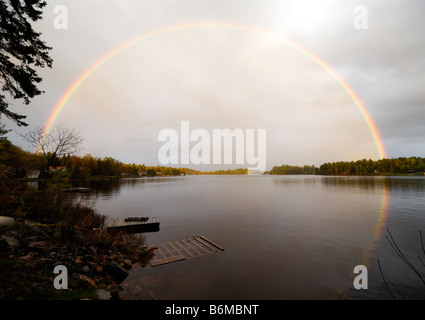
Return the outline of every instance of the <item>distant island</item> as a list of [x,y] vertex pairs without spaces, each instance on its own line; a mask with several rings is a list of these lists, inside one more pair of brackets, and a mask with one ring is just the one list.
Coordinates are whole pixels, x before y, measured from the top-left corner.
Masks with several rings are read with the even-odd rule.
[[355,161],[342,161],[322,164],[319,168],[312,165],[296,166],[288,165],[274,166],[271,171],[265,172],[265,174],[276,175],[300,175],[304,174],[327,175],[384,175],[424,175],[425,169],[425,158],[415,157],[401,157],[393,159],[383,159],[375,161],[370,159],[368,160],[364,159]]

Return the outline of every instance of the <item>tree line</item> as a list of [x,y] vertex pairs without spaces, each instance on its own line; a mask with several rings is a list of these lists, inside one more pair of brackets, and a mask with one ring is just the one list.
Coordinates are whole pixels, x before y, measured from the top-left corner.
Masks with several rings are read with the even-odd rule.
[[124,163],[111,157],[97,158],[88,154],[83,156],[65,156],[57,163],[58,165],[56,168],[55,173],[62,170],[64,174],[73,179],[88,179],[94,177],[141,177],[145,176],[149,177],[160,176],[174,176],[197,175],[202,175],[215,174],[219,175],[224,174],[247,174],[247,169],[218,170],[216,171],[201,171],[188,168],[180,168],[160,166],[151,166],[143,164],[138,164],[132,163],[130,164]]
[[314,165],[296,166],[287,165],[275,166],[267,173],[273,175],[313,174],[322,175],[397,175],[421,173],[425,173],[425,158],[417,157],[399,157],[399,158],[374,160],[368,159],[370,160],[365,159],[354,161],[350,161],[328,162],[316,167]]
[[[148,166],[144,164],[124,163],[111,157],[98,158],[89,154],[82,156],[72,154],[79,149],[82,139],[77,131],[61,127],[47,134],[42,130],[36,129],[22,136],[25,140],[29,142],[39,151],[35,154],[25,151],[11,143],[5,136],[9,130],[4,130],[4,126],[0,126],[0,169],[4,172],[6,167],[11,178],[35,178],[61,180],[78,179],[86,179],[96,177],[162,176],[199,175],[215,174],[220,175],[248,175],[248,170],[244,168],[212,171],[202,171],[186,168],[180,168],[157,166]],[[400,157],[395,159],[367,160],[328,162],[323,164],[318,167],[311,165],[298,166],[294,165],[287,165],[275,166],[264,174],[277,175],[298,175],[302,174],[331,175],[390,175],[424,173],[425,169],[425,158],[417,157]],[[72,144],[72,149],[68,144]]]
[[0,124],[0,170],[7,170],[10,178],[23,179],[27,178],[51,180],[64,180],[98,178],[153,176],[170,176],[216,174],[247,174],[247,169],[237,169],[210,171],[201,171],[188,168],[179,168],[159,166],[148,166],[144,164],[124,163],[111,157],[95,157],[89,154],[82,156],[73,154],[78,151],[83,140],[77,131],[59,126],[47,134],[44,129],[36,128],[21,136],[39,152],[32,153],[12,144],[5,136],[9,132]]
[[178,168],[158,166],[147,166],[144,164],[124,163],[111,157],[97,158],[88,154],[84,156],[65,156],[62,160],[59,168],[63,168],[73,179],[82,179],[94,177],[135,177],[146,176],[150,177],[157,176],[174,176],[198,174],[198,171],[186,168]]
[[317,169],[314,165],[308,166],[310,165],[304,165],[303,167],[299,166],[289,165],[284,165],[280,166],[274,166],[270,172],[268,172],[269,174],[274,175],[289,175],[310,174],[316,174],[317,172],[316,168]]

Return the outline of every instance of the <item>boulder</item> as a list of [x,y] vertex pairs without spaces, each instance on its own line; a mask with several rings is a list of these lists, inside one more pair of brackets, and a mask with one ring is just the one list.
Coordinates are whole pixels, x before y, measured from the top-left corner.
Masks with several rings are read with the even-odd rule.
[[11,217],[4,216],[0,216],[0,230],[8,227],[15,222],[15,219]]
[[108,291],[101,289],[97,289],[96,291],[97,297],[98,295],[99,300],[110,300],[111,298],[111,293]]
[[129,272],[121,266],[115,261],[112,261],[103,266],[103,270],[108,273],[111,277],[120,282],[124,280],[129,274]]

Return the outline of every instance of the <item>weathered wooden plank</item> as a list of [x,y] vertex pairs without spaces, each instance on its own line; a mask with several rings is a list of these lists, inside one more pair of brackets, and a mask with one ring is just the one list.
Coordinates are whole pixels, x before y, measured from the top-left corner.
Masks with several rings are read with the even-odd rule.
[[218,250],[218,248],[209,244],[210,243],[206,242],[199,237],[194,237],[195,240],[199,242],[204,246],[208,248],[210,248],[208,249],[214,252],[217,252]]
[[151,259],[150,263],[152,267],[160,265],[166,264],[183,260],[187,260],[185,259],[187,258],[180,254],[181,255],[175,255],[171,257],[167,258],[159,259]]
[[197,257],[201,255],[199,251],[195,248],[192,246],[191,246],[186,250],[190,252],[191,252],[194,257]]
[[202,236],[199,237],[211,244],[219,249],[219,250],[224,251],[224,248],[221,247],[208,239]]
[[198,241],[196,237],[194,237],[192,242],[193,242],[194,245],[201,250],[207,254],[212,253],[211,250],[207,250],[209,249],[209,247]]

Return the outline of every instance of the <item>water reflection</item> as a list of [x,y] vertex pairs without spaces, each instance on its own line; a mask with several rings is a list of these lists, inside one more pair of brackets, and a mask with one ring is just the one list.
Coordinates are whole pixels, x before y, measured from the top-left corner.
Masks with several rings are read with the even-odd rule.
[[75,187],[79,187],[90,188],[93,194],[100,196],[110,196],[114,195],[117,196],[122,189],[130,189],[139,188],[141,184],[156,184],[160,186],[165,182],[177,182],[178,180],[172,177],[148,177],[144,178],[134,178],[112,179],[99,180],[95,179],[87,180],[75,180],[72,185]]
[[336,177],[322,177],[321,182],[326,186],[331,188],[340,187],[348,187],[357,189],[358,188],[365,190],[385,189],[390,191],[403,190],[409,190],[417,192],[421,192],[425,191],[425,177],[420,176],[416,177],[380,177],[382,176],[374,177],[371,176],[367,177],[363,177],[351,176],[347,177],[341,176]]

